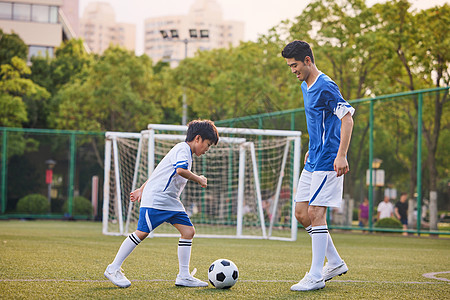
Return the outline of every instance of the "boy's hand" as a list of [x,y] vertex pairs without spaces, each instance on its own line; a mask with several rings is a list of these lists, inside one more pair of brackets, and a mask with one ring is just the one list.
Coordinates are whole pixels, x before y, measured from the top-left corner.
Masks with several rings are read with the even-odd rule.
[[199,181],[198,183],[202,186],[200,187],[206,188],[207,186],[207,178],[205,176],[201,175],[199,177]]
[[131,192],[130,195],[130,199],[132,202],[139,201],[141,200],[142,192],[140,188],[139,189],[135,189],[137,190]]

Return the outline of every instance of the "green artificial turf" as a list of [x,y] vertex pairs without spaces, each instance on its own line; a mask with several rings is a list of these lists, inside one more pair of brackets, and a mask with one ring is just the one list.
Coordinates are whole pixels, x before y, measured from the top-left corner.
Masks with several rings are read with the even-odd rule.
[[[290,286],[300,280],[309,269],[311,258],[310,237],[301,229],[296,242],[264,240],[210,239],[194,238],[191,261],[191,269],[198,268],[197,278],[207,281],[207,270],[211,262],[219,258],[228,258],[238,266],[240,274],[238,283],[229,290],[219,290],[212,288],[181,288],[173,285],[178,270],[177,251],[178,238],[154,238],[143,241],[123,264],[124,273],[132,282],[131,287],[125,289],[117,288],[103,276],[104,269],[113,259],[124,238],[123,236],[106,236],[101,234],[101,223],[81,221],[71,222],[57,221],[0,221],[0,299],[42,299],[47,298],[108,299],[292,299],[303,297],[310,299],[450,299],[450,239],[444,238],[438,239],[410,237],[403,237],[399,234],[392,235],[331,232],[335,245],[350,269],[347,274],[329,281],[323,290],[308,292],[291,292]],[[423,273],[448,272],[434,275],[442,279],[425,278]]]

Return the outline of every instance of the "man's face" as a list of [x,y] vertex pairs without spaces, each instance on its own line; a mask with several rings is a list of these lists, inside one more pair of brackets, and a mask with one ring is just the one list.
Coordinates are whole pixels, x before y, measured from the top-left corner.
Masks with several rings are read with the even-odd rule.
[[306,81],[310,73],[309,58],[310,57],[306,57],[305,60],[306,63],[299,61],[298,61],[294,58],[286,58],[286,62],[289,67],[291,68],[291,72],[295,74],[299,80],[300,81]]

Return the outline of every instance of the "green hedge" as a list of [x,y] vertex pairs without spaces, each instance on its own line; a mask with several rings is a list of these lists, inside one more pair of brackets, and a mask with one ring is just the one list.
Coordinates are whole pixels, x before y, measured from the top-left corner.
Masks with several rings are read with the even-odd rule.
[[31,194],[19,199],[16,208],[17,213],[38,214],[45,214],[49,212],[50,208],[50,206],[48,200],[45,196],[38,194]]
[[[81,196],[77,196],[73,198],[73,202],[72,215],[77,215],[92,216],[93,210],[91,202],[86,198]],[[66,201],[63,206],[63,210],[64,212],[68,212],[68,201]]]
[[398,219],[394,218],[390,217],[392,218],[384,218],[377,221],[374,225],[374,227],[379,228],[386,228],[401,229],[403,228],[401,223]]

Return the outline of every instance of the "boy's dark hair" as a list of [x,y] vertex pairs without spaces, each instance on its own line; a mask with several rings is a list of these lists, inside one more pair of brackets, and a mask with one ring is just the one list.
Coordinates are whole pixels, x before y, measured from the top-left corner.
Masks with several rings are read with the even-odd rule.
[[314,58],[312,50],[310,46],[307,42],[298,40],[295,40],[285,46],[281,53],[284,58],[293,58],[298,61],[304,62],[306,56],[309,56],[311,59],[311,61],[314,65]]
[[193,120],[187,125],[188,129],[186,135],[186,142],[192,142],[198,134],[204,140],[206,139],[211,141],[215,145],[217,145],[219,139],[219,135],[216,127],[211,120]]

